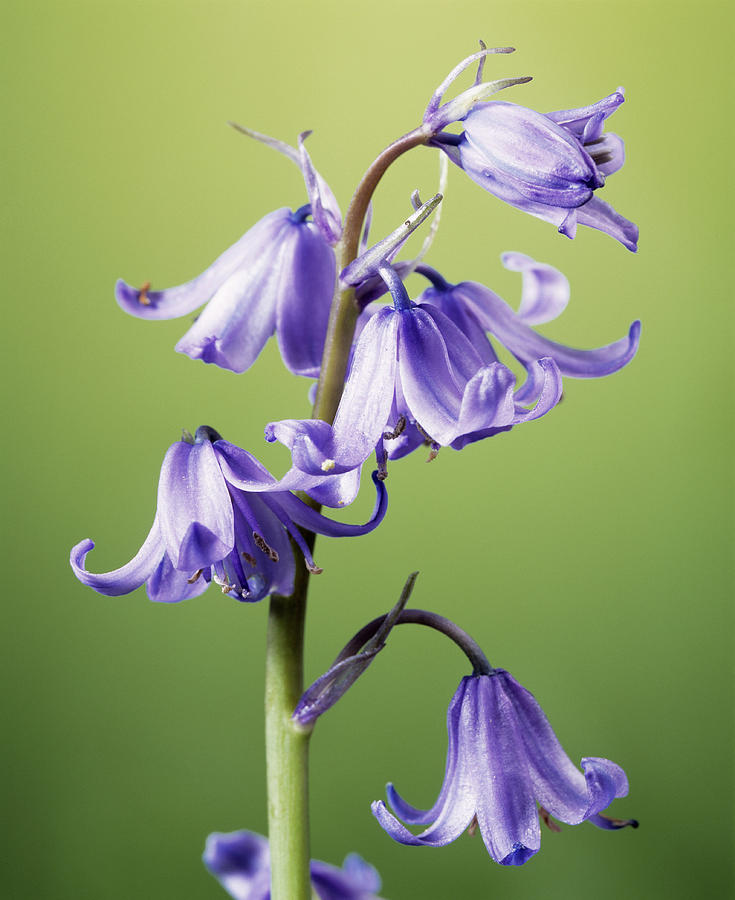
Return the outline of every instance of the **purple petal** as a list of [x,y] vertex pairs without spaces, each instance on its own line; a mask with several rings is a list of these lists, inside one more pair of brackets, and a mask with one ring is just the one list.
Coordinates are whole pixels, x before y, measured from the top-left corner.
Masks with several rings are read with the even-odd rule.
[[270,859],[267,839],[252,832],[239,831],[227,834],[219,833],[210,834],[207,839],[203,859],[205,866],[220,882],[225,890],[236,900],[270,900]]
[[199,595],[205,591],[209,585],[209,571],[200,573],[192,582],[192,577],[195,573],[190,574],[176,569],[172,566],[168,554],[164,554],[159,564],[146,583],[146,590],[150,600],[155,602],[174,603],[189,599]]
[[602,122],[611,115],[625,100],[623,89],[619,88],[618,90],[594,104],[577,108],[551,112],[544,114],[550,119],[565,128],[576,136],[581,137],[589,121],[594,117],[599,117]]
[[266,216],[244,234],[239,241],[223,253],[212,265],[196,278],[188,283],[160,291],[148,290],[142,293],[121,280],[117,282],[115,292],[118,303],[127,312],[137,317],[149,319],[166,319],[179,317],[190,313],[195,309],[210,300],[241,265],[247,265],[249,261],[257,260],[272,243],[283,222],[290,214],[289,209],[280,209]]
[[395,312],[401,319],[399,338],[399,366],[401,387],[411,416],[432,439],[442,445],[448,444],[458,436],[458,420],[463,395],[469,373],[474,374],[481,366],[481,359],[469,341],[450,320],[434,307],[428,305]]
[[284,266],[288,269],[289,232],[302,226],[291,221],[291,213],[287,208],[272,214],[258,224],[269,223],[261,232],[262,238],[251,249],[246,258],[219,288],[193,325],[176,346],[177,350],[193,358],[241,373],[251,366],[275,329],[279,293],[282,288],[280,277]]
[[139,551],[132,560],[122,567],[105,573],[95,574],[86,570],[85,563],[88,552],[94,548],[94,542],[86,538],[71,549],[70,563],[75,575],[82,583],[107,596],[118,596],[129,593],[142,585],[155,570],[165,552],[157,516],[148,535]]
[[512,703],[504,694],[498,681],[503,675],[474,676],[465,703],[467,710],[461,737],[470,747],[470,767],[477,785],[478,801],[476,814],[481,834],[491,858],[504,865],[520,865],[537,852],[540,846],[540,827],[531,778],[519,726]]
[[224,477],[227,482],[240,489],[249,492],[272,491],[277,481],[258,460],[250,453],[224,440],[220,439],[214,443],[215,453]]
[[425,814],[404,803],[394,791],[392,796],[398,800],[402,810],[409,813],[409,818],[416,817],[424,818],[430,814],[436,814],[433,824],[419,835],[413,835],[390,814],[382,802],[372,803],[372,810],[382,827],[398,842],[411,845],[443,846],[459,837],[469,825],[475,813],[478,801],[477,792],[484,788],[475,780],[470,761],[470,747],[464,735],[468,713],[469,678],[464,678],[452,702],[457,704],[458,721],[448,715],[448,725],[458,736],[456,740],[456,758],[448,757],[444,783],[437,803]]
[[161,469],[158,492],[158,517],[164,545],[174,567],[190,574],[223,558],[232,550],[234,539],[232,506],[225,482],[212,444],[207,440],[192,445],[182,440],[174,444],[168,450]]
[[[529,410],[520,405],[520,390],[514,395],[515,405],[515,413],[512,424],[518,424],[540,418],[552,409],[561,399],[563,388],[561,372],[553,359],[546,357],[529,364],[528,369],[529,375],[528,382],[534,384],[534,393],[535,405]],[[529,401],[523,399],[524,403]]]
[[528,759],[536,800],[554,817],[569,824],[578,824],[590,816],[606,808],[615,796],[624,796],[627,791],[627,782],[621,769],[610,761],[591,758],[584,761],[589,772],[583,775],[567,756],[541,708],[531,693],[524,688],[506,671],[496,676],[504,693],[513,705],[520,725],[520,732]]
[[462,399],[460,413],[458,417],[458,434],[467,434],[484,428],[497,427],[514,424],[515,408],[513,396],[513,389],[515,385],[515,376],[508,368],[499,363],[493,363],[480,369],[467,384]]
[[381,887],[381,879],[377,870],[356,853],[351,853],[345,858],[342,869],[355,887],[366,892],[377,892]]
[[617,213],[614,208],[597,197],[593,197],[586,203],[577,209],[578,223],[604,232],[621,242],[625,247],[633,252],[637,251],[637,245],[639,234],[638,226]]
[[334,251],[325,241],[315,224],[304,222],[290,228],[284,234],[282,251],[279,257],[279,269],[276,293],[276,329],[279,346],[285,364],[294,374],[318,378],[327,328],[327,323],[335,285],[336,267]]
[[355,525],[339,522],[328,518],[317,512],[292,494],[285,492],[272,495],[272,500],[278,503],[295,523],[308,530],[320,534],[333,537],[358,536],[366,534],[374,530],[382,521],[387,511],[388,501],[387,491],[383,482],[377,476],[377,471],[371,475],[377,491],[376,502],[371,517],[365,524]]
[[483,364],[487,365],[498,361],[497,356],[483,328],[465,303],[460,302],[455,295],[451,285],[444,289],[432,287],[425,290],[418,299],[417,303],[422,306],[426,304],[435,306],[450,319],[470,342],[480,358]]
[[516,316],[528,325],[537,325],[553,320],[561,314],[568,304],[570,293],[569,281],[560,271],[549,265],[537,262],[525,254],[514,252],[501,254],[501,261],[506,270],[522,272],[522,299]]
[[458,742],[460,713],[467,686],[467,679],[463,679],[449,706],[447,714],[448,748],[444,780],[437,800],[431,808],[423,810],[408,804],[399,794],[391,783],[387,784],[386,791],[389,803],[396,815],[408,824],[425,825],[436,819],[445,802],[455,777],[458,755]]
[[[629,362],[637,351],[640,333],[640,322],[633,322],[628,336],[601,348],[590,350],[578,350],[549,340],[540,335],[523,322],[504,301],[493,292],[481,285],[466,281],[455,288],[457,295],[468,304],[482,325],[489,331],[525,365],[544,357],[551,357],[564,375],[575,377],[600,377],[617,371]],[[516,399],[522,401],[531,396],[532,392],[524,388]]]

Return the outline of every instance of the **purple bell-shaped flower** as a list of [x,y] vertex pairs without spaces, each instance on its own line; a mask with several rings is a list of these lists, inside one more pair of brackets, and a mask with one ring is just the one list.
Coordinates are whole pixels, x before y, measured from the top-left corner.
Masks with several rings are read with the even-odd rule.
[[[127,594],[145,583],[150,600],[175,603],[201,594],[212,581],[221,586],[222,592],[243,601],[255,602],[274,592],[288,596],[293,591],[295,564],[290,538],[301,551],[306,566],[314,573],[320,572],[298,527],[331,537],[367,534],[381,522],[387,509],[387,496],[384,486],[376,477],[377,501],[372,517],[365,525],[351,525],[329,520],[284,488],[251,454],[222,439],[216,431],[205,426],[198,429],[194,439],[175,442],[166,453],[159,481],[157,509],[153,525],[140,550],[131,561],[119,569],[96,575],[85,568],[86,555],[95,545],[88,538],[71,549],[71,566],[78,579],[98,592],[112,597]],[[309,485],[306,479],[294,489]]]
[[[392,815],[381,800],[372,804],[373,813],[389,835],[402,844],[421,846],[442,846],[457,839],[465,830],[478,828],[491,858],[504,865],[522,865],[540,849],[540,816],[555,830],[559,828],[549,820],[550,815],[572,826],[587,820],[606,830],[638,825],[634,820],[614,820],[600,815],[614,799],[628,794],[628,782],[624,771],[609,759],[590,757],[582,759],[582,772],[569,760],[536,699],[507,672],[497,668],[489,674],[477,674],[463,678],[447,713],[449,744],[444,781],[437,802],[428,810],[417,809],[406,802],[389,783],[388,799],[396,815]],[[411,833],[398,819],[408,824],[429,826],[417,836]]]

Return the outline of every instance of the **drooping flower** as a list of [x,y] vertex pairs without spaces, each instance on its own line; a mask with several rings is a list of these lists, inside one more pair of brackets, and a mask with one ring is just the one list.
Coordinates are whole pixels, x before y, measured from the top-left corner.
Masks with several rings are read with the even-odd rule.
[[[443,846],[459,837],[466,830],[478,827],[491,858],[504,865],[522,865],[540,849],[540,815],[550,826],[549,816],[574,825],[588,820],[606,830],[638,825],[634,820],[614,820],[600,815],[614,799],[628,794],[628,782],[624,771],[610,760],[594,757],[582,758],[582,773],[568,758],[536,699],[507,672],[497,668],[490,673],[464,677],[449,707],[447,718],[449,744],[444,781],[437,802],[428,810],[417,809],[404,801],[390,783],[387,788],[388,800],[396,815],[391,814],[381,800],[372,804],[373,813],[389,835],[402,844],[422,846]],[[412,825],[429,825],[420,835],[412,834],[399,820]]]
[[[95,544],[87,538],[72,549],[70,563],[78,579],[102,594],[114,597],[128,593],[145,583],[150,600],[175,603],[201,594],[213,580],[224,592],[244,601],[255,602],[274,592],[289,596],[293,589],[295,565],[289,537],[297,544],[310,571],[320,572],[298,527],[333,537],[365,535],[382,521],[387,508],[387,493],[376,477],[377,498],[373,515],[365,525],[348,525],[331,520],[317,512],[280,485],[251,454],[220,438],[216,431],[205,426],[198,429],[194,439],[177,441],[166,453],[159,480],[157,510],[151,530],[136,556],[121,568],[97,575],[85,569],[85,558]],[[296,487],[308,487],[308,479]]]
[[[203,859],[205,866],[219,881],[227,892],[236,900],[270,900],[270,862],[268,842],[266,838],[253,832],[243,830],[230,833],[212,833],[207,839]],[[318,900],[379,900],[376,893],[381,887],[380,877],[376,869],[363,860],[358,854],[352,853],[347,856],[341,869],[323,862],[313,860],[310,865],[312,887]]]
[[[457,325],[487,364],[497,359],[489,334],[514,355],[525,368],[528,378],[515,394],[518,403],[533,403],[545,386],[538,377],[537,358],[552,358],[563,376],[579,378],[598,378],[618,371],[629,363],[637,352],[640,336],[640,321],[631,323],[628,335],[606,346],[590,350],[572,348],[550,340],[537,333],[531,326],[551,321],[563,311],[569,299],[569,284],[564,275],[552,266],[540,263],[521,253],[504,253],[500,259],[507,269],[521,272],[523,280],[522,299],[517,313],[491,289],[475,282],[449,283],[436,271],[422,264],[416,270],[430,281],[431,285],[419,298],[420,302],[434,305]],[[462,445],[481,436],[465,436],[459,440]]]
[[183,285],[159,291],[151,291],[149,282],[138,290],[120,279],[116,286],[116,300],[126,312],[144,319],[168,319],[187,315],[206,303],[206,307],[175,347],[179,352],[239,373],[251,367],[269,338],[275,331],[284,363],[294,374],[318,378],[328,316],[336,280],[336,261],[332,246],[340,237],[340,214],[333,195],[314,168],[300,138],[300,151],[253,132],[301,165],[311,202],[293,212],[285,207],[266,215],[198,277]]
[[560,232],[573,239],[578,224],[598,229],[612,236],[630,250],[637,250],[638,228],[594,194],[605,184],[605,178],[622,167],[624,160],[623,140],[617,135],[603,132],[605,120],[624,102],[623,90],[619,89],[598,102],[589,106],[543,114],[513,103],[495,101],[475,103],[462,118],[464,130],[461,134],[438,131],[428,143],[441,149],[478,184],[509,204],[556,225]]
[[320,420],[285,420],[267,425],[266,439],[280,441],[291,449],[294,470],[309,475],[340,474],[356,470],[377,447],[379,460],[385,457],[384,441],[396,440],[408,425],[414,426],[421,442],[429,442],[435,451],[481,429],[508,430],[517,424],[541,417],[560,400],[561,382],[557,366],[550,358],[540,358],[532,364],[543,387],[532,410],[524,409],[514,397],[515,375],[497,360],[486,364],[465,334],[433,304],[412,304],[399,277],[389,265],[379,269],[390,287],[395,305],[384,307],[369,318],[356,343],[349,373],[333,426]]

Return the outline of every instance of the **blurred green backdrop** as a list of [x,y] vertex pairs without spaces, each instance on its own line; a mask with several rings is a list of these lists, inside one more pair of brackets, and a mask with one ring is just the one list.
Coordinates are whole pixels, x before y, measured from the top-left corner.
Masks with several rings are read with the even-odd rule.
[[[430,258],[451,279],[483,280],[516,304],[520,280],[500,267],[499,252],[513,248],[560,267],[572,280],[571,306],[545,333],[576,346],[597,346],[620,337],[637,316],[644,326],[640,355],[627,370],[601,382],[567,381],[565,403],[542,421],[427,464],[420,453],[391,468],[389,518],[377,533],[361,541],[319,542],[317,558],[326,571],[312,589],[307,676],[317,676],[351,632],[392,604],[408,571],[422,570],[414,601],[454,617],[538,697],[571,756],[607,755],[627,768],[632,792],[612,813],[641,819],[638,832],[603,833],[590,826],[544,833],[542,852],[522,869],[506,870],[490,862],[478,836],[434,851],[395,846],[368,811],[389,778],[416,804],[433,802],[444,771],[446,705],[466,667],[453,647],[433,634],[401,628],[370,672],[319,726],[313,741],[313,853],[336,864],[355,849],[379,867],[386,898],[679,898],[728,896],[732,764],[731,463],[727,450],[732,412],[726,365],[732,342],[723,279],[732,226],[725,195],[733,138],[723,106],[731,55],[728,4],[529,2],[216,2],[8,0],[3,13],[5,220],[4,231],[6,446],[4,678],[4,865],[0,893],[9,900],[223,897],[199,859],[206,833],[243,827],[266,831],[261,681],[266,607],[240,605],[216,592],[175,607],[151,605],[143,594],[108,600],[77,584],[68,567],[68,548],[86,535],[98,542],[89,565],[99,572],[128,560],[150,527],[160,460],[181,429],[209,423],[283,472],[287,455],[260,442],[266,421],[307,414],[306,383],[288,376],[273,347],[241,378],[173,353],[185,322],[146,323],[124,316],[111,295],[116,277],[164,286],[190,279],[266,212],[306,200],[299,174],[289,162],[227,129],[228,118],[288,140],[311,127],[310,153],[345,206],[356,180],[381,146],[415,124],[433,87],[479,40],[520,48],[514,57],[488,60],[487,75],[532,74],[535,80],[506,97],[544,111],[593,102],[623,83],[629,98],[612,125],[626,140],[629,159],[604,196],[642,228],[638,256],[590,229],[568,242],[550,226],[504,206],[452,169],[441,231]],[[415,186],[428,196],[437,184],[435,154],[419,149],[396,165],[376,198],[376,236],[401,221]],[[366,496],[344,516],[356,520],[372,502]]]

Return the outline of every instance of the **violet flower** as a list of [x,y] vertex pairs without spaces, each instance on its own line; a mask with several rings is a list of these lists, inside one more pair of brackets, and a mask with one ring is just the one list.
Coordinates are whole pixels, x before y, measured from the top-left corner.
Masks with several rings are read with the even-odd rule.
[[517,424],[541,417],[557,403],[561,394],[561,378],[554,360],[544,357],[531,364],[542,386],[533,409],[524,409],[514,397],[515,375],[496,360],[487,366],[464,333],[433,304],[413,304],[398,276],[389,265],[379,269],[389,285],[395,305],[382,308],[368,319],[355,345],[350,371],[333,425],[319,420],[286,420],[268,424],[265,439],[282,441],[292,452],[293,471],[314,477],[328,473],[339,475],[358,469],[373,450],[377,449],[379,460],[384,459],[386,442],[397,440],[408,425],[414,426],[420,440],[431,444],[433,452],[481,429],[507,430]]
[[281,486],[251,454],[221,439],[217,432],[205,426],[198,429],[193,441],[181,440],[168,448],[159,479],[157,510],[151,530],[136,556],[123,567],[101,575],[88,572],[84,560],[95,544],[87,538],[72,549],[70,563],[78,579],[100,593],[113,597],[129,593],[145,583],[151,601],[176,602],[200,595],[213,580],[224,593],[252,603],[272,593],[292,594],[296,567],[289,537],[297,545],[310,572],[320,572],[298,527],[333,537],[362,535],[371,531],[382,521],[388,505],[385,487],[375,478],[377,498],[372,517],[365,525],[348,525],[327,519]]
[[206,303],[206,307],[178,343],[175,350],[241,374],[253,364],[269,338],[275,331],[283,361],[293,374],[318,377],[336,274],[335,254],[331,246],[340,238],[340,213],[330,189],[313,167],[300,137],[300,152],[274,139],[248,132],[294,159],[303,171],[310,202],[294,211],[282,208],[265,216],[197,278],[183,285],[153,292],[148,282],[139,290],[120,280],[115,287],[118,304],[128,313],[144,319],[168,319],[186,315]]
[[[628,782],[624,771],[610,760],[594,757],[582,758],[582,773],[567,756],[536,699],[507,672],[497,668],[489,674],[478,674],[463,678],[449,708],[447,718],[449,745],[444,781],[437,801],[429,810],[420,810],[406,803],[389,783],[386,791],[395,816],[379,801],[372,804],[373,813],[387,833],[400,843],[421,846],[443,846],[459,837],[467,829],[479,829],[491,858],[504,865],[522,865],[540,849],[540,816],[555,830],[559,827],[549,821],[549,815],[575,826],[586,819],[603,828],[637,827],[635,820],[613,820],[599,815],[614,799],[628,794]],[[409,824],[430,826],[417,835],[411,833],[396,817]]]
[[471,342],[486,364],[498,359],[487,332],[513,354],[526,369],[528,378],[516,393],[516,402],[532,403],[543,388],[543,382],[538,379],[535,359],[548,357],[554,360],[563,376],[579,378],[598,378],[617,372],[632,360],[638,349],[641,325],[637,320],[631,324],[628,335],[606,346],[590,350],[575,349],[550,340],[537,333],[531,326],[551,321],[563,311],[569,299],[569,284],[564,275],[552,266],[538,262],[521,253],[504,253],[500,259],[506,269],[521,272],[523,280],[521,303],[517,312],[490,289],[476,282],[449,283],[436,271],[425,265],[419,265],[416,270],[430,281],[432,285],[418,298],[421,302],[433,304],[454,322]]
[[[268,842],[266,837],[244,830],[230,833],[212,833],[207,839],[203,859],[205,866],[217,879],[234,900],[270,900],[270,863]],[[310,864],[312,888],[319,900],[380,900],[376,893],[382,885],[377,870],[355,853],[348,855],[341,869],[314,859]]]
[[[623,89],[619,89],[593,105],[543,114],[513,103],[494,101],[476,103],[463,117],[464,131],[460,134],[438,131],[429,143],[441,149],[478,184],[507,203],[556,225],[560,232],[573,239],[578,224],[598,229],[612,236],[630,250],[637,250],[638,228],[594,194],[605,184],[605,178],[622,168],[624,160],[623,140],[617,135],[603,132],[605,121],[624,101]],[[444,121],[437,118],[437,128],[443,127]],[[430,113],[426,123],[434,122]]]

